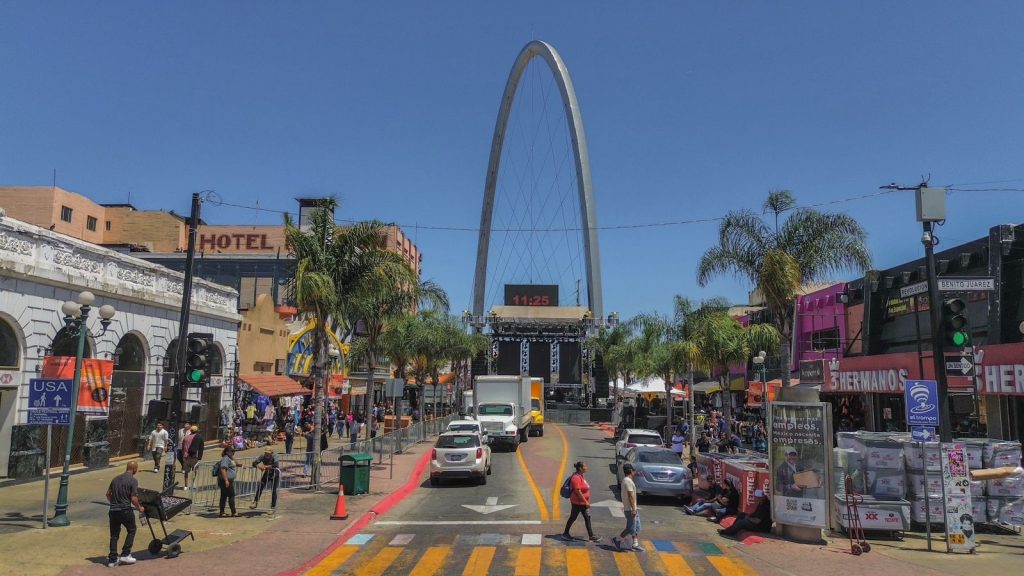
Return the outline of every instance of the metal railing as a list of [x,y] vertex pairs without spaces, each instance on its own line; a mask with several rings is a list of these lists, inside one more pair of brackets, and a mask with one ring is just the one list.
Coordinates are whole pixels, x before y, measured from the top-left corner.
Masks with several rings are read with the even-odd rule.
[[[290,454],[278,453],[280,481],[278,490],[304,489],[318,492],[328,486],[336,487],[340,482],[340,459],[343,454],[365,453],[373,455],[378,465],[392,465],[394,456],[402,453],[414,445],[440,434],[455,417],[448,416],[416,423],[372,438],[350,442],[318,452],[294,452]],[[217,461],[198,462],[193,471],[194,479],[187,496],[192,499],[192,507],[214,508],[219,506],[219,492],[218,479],[212,474]],[[254,498],[262,476],[262,471],[255,467],[256,457],[235,458],[236,466],[235,491],[236,499],[247,500]],[[269,493],[262,499],[269,506]],[[266,486],[264,492],[272,487]]]

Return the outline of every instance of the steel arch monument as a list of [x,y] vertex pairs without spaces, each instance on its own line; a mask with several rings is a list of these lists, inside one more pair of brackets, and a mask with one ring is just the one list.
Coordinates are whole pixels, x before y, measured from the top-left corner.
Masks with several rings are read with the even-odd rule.
[[473,314],[478,317],[483,316],[486,296],[486,278],[493,211],[497,180],[506,130],[512,103],[523,72],[530,61],[535,57],[543,58],[550,69],[558,86],[571,139],[575,164],[585,255],[589,310],[595,318],[603,318],[603,309],[598,238],[590,167],[581,113],[575,92],[567,69],[560,55],[550,44],[542,41],[532,41],[520,52],[509,74],[501,102],[493,137],[486,178],[479,236],[473,298]]

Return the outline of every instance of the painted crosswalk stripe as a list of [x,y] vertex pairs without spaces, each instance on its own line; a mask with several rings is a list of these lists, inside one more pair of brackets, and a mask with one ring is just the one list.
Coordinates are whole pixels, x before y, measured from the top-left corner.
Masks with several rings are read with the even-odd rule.
[[522,546],[540,546],[542,543],[542,534],[523,534],[521,541]]
[[660,552],[676,552],[676,548],[672,542],[665,540],[652,540],[651,542],[656,550]]
[[711,556],[718,556],[722,555],[722,551],[715,545],[716,544],[703,542],[698,545],[701,551],[704,555]]
[[409,573],[409,576],[430,576],[438,573],[444,564],[450,552],[450,546],[433,546],[428,549]]
[[614,559],[621,576],[644,576],[645,573],[639,562],[638,553],[630,552],[614,553]]
[[360,533],[352,536],[346,543],[348,545],[358,546],[362,546],[368,543],[374,536],[373,534]]
[[668,552],[658,552],[660,558],[666,569],[666,573],[672,576],[694,576],[695,572],[687,563],[685,559],[679,554]]
[[589,552],[585,549],[566,549],[566,564],[568,576],[592,576],[592,569]]
[[708,556],[707,559],[722,576],[742,576],[743,573],[732,560],[724,556]]
[[733,553],[727,551],[726,557],[730,559],[743,576],[756,576],[757,572],[746,562],[738,557]]
[[372,559],[361,567],[359,571],[360,576],[378,576],[384,574],[404,549],[400,547],[385,547],[378,552]]
[[352,546],[342,545],[333,551],[316,565],[305,573],[305,576],[327,576],[333,572],[337,567],[345,563],[354,553],[360,549],[358,546]]
[[492,562],[497,548],[493,546],[476,546],[473,550],[465,567],[462,573],[463,576],[486,576],[490,570],[490,566]]
[[414,538],[416,534],[398,534],[389,542],[388,546],[405,546],[409,544]]
[[539,576],[541,572],[541,563],[542,549],[538,546],[520,548],[516,557],[515,569],[514,576]]

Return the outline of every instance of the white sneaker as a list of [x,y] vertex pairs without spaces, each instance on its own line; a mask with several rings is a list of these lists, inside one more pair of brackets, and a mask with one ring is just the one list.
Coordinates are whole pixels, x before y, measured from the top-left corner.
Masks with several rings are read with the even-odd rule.
[[159,468],[155,467],[153,470],[154,473],[158,473],[159,472]]
[[111,568],[119,566],[119,562],[116,558],[115,560],[108,560],[108,562],[106,566]]
[[119,563],[130,565],[136,563],[137,560],[130,554],[128,555],[119,557]]

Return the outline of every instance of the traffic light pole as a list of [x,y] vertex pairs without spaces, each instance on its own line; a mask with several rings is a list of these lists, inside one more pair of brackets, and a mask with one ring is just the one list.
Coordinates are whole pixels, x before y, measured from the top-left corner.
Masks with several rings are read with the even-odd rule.
[[199,193],[193,193],[189,223],[188,238],[182,297],[176,353],[173,359],[174,371],[172,387],[171,420],[169,432],[171,443],[174,449],[169,451],[169,456],[165,465],[163,488],[168,489],[174,482],[174,452],[180,447],[177,435],[183,415],[183,386],[185,378],[185,362],[188,351],[188,334],[193,276],[193,267],[198,224],[200,216],[201,199]]
[[934,251],[934,223],[930,221],[923,221],[923,229],[922,242],[925,248],[928,283],[929,306],[932,342],[932,351],[935,376],[937,383],[939,418],[939,434],[941,442],[951,442],[952,436],[950,419],[948,385],[945,364],[941,309],[941,303],[938,289]]

